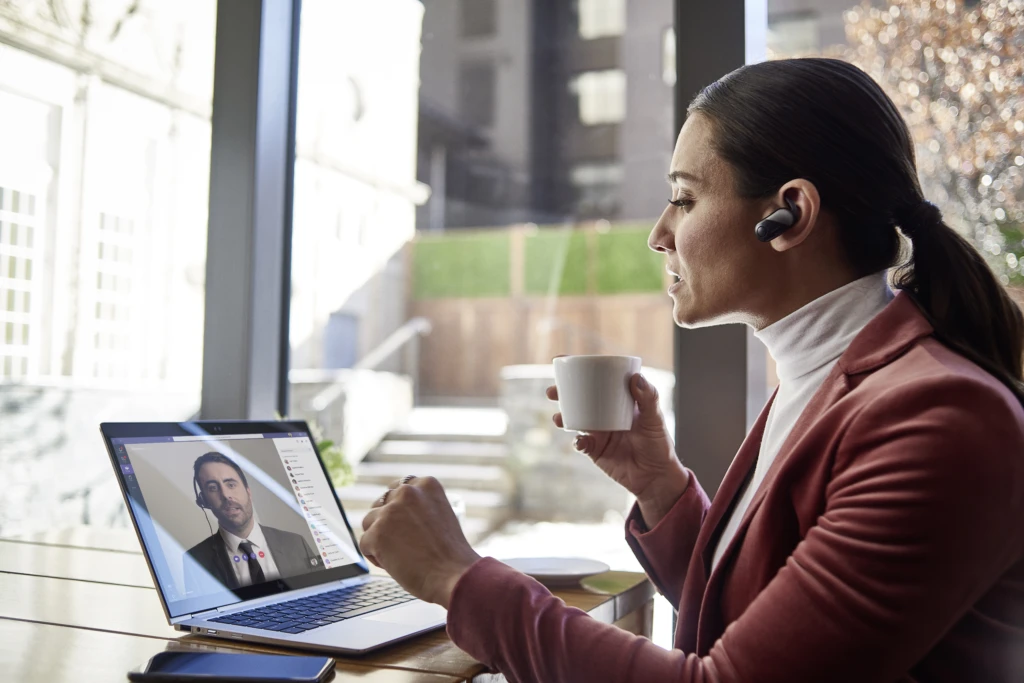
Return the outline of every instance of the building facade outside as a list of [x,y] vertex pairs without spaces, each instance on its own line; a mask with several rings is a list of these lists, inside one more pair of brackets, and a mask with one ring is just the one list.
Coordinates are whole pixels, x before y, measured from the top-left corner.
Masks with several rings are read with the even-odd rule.
[[672,142],[672,74],[665,68],[675,57],[665,49],[672,27],[672,3],[589,0],[551,2],[503,0],[425,0],[419,178],[436,190],[418,217],[421,229],[492,226],[534,222],[541,224],[580,220],[649,219],[660,200]]
[[[418,178],[433,189],[429,203],[418,211],[420,230],[498,226],[519,223],[545,224],[594,220],[629,221],[654,219],[665,197],[664,179],[673,149],[673,88],[675,81],[674,3],[631,0],[570,0],[522,2],[518,0],[425,0]],[[772,0],[768,7],[768,49],[771,54],[811,53],[845,41],[843,12],[853,6],[850,0]]]

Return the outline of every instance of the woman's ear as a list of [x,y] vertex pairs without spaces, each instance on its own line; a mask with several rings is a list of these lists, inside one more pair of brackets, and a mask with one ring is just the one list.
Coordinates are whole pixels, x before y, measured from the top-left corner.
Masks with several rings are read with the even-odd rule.
[[803,243],[811,234],[817,226],[820,213],[820,196],[814,184],[804,179],[795,179],[782,186],[775,198],[776,206],[780,208],[788,206],[791,201],[797,209],[798,214],[793,225],[780,235],[769,243],[778,252],[786,251]]

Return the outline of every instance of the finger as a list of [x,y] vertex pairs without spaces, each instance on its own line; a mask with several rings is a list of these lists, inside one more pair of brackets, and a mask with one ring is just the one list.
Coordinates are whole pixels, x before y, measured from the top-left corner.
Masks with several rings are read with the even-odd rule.
[[415,479],[415,482],[419,488],[436,489],[443,489],[443,488],[438,479],[432,476],[426,476]]
[[364,533],[360,540],[359,545],[360,551],[363,553],[364,557],[375,565],[381,568],[381,563],[377,560],[375,552],[376,548],[376,534],[371,532],[372,533]]
[[404,477],[402,478],[396,479],[388,484],[388,488],[392,490],[396,489],[404,483]]
[[564,428],[564,424],[563,422],[561,413],[555,413],[552,418],[555,425],[559,428]]
[[594,437],[588,434],[581,433],[574,439],[574,448],[581,453],[588,455],[595,449],[596,441]]
[[373,508],[363,517],[362,526],[364,532],[368,531],[370,528],[377,520],[382,511],[380,508]]
[[631,394],[636,401],[640,412],[641,419],[649,419],[656,418],[660,421],[659,404],[659,397],[657,389],[642,374],[638,373],[631,378],[630,386]]
[[388,489],[371,504],[371,509],[375,509],[381,507],[386,503],[388,498],[390,494],[391,489]]
[[554,401],[558,401],[558,395],[557,386],[549,386],[546,390],[546,395],[549,400]]

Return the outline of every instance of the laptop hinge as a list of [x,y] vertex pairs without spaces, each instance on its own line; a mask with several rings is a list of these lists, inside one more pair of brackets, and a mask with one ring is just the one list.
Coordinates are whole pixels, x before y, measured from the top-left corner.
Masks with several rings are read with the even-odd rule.
[[204,618],[209,615],[215,615],[219,613],[219,608],[212,609],[190,615],[189,619],[200,619]]

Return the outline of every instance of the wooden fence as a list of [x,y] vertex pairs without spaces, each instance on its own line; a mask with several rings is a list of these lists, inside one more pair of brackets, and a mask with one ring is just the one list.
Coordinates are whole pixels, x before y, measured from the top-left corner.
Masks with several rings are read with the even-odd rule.
[[413,315],[426,317],[433,323],[433,332],[422,341],[420,369],[420,391],[423,396],[482,398],[499,396],[499,372],[505,365],[547,363],[557,354],[624,354],[641,356],[646,366],[672,369],[673,340],[672,303],[666,294],[623,294],[619,295],[547,298],[539,297],[431,299],[412,302]]

